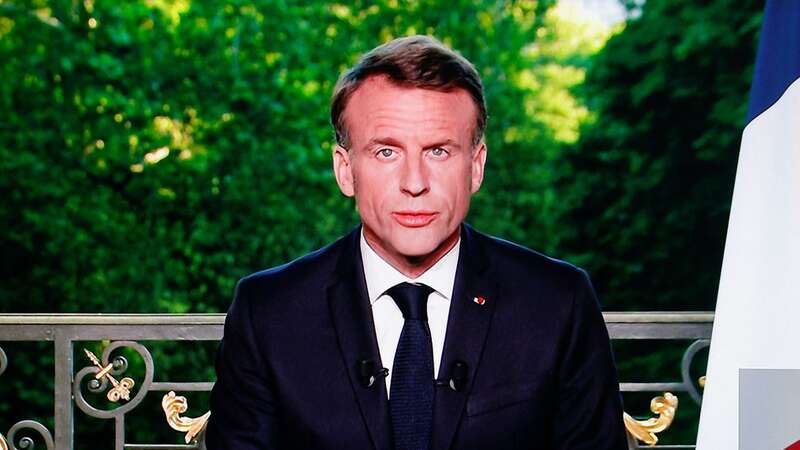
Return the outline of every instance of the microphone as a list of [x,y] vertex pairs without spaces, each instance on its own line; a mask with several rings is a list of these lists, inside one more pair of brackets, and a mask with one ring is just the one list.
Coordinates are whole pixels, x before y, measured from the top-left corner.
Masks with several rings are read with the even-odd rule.
[[382,378],[387,376],[390,371],[386,368],[381,368],[376,370],[376,364],[374,360],[368,359],[358,361],[358,369],[359,379],[363,387],[369,388],[373,386],[377,378]]
[[454,392],[461,392],[466,385],[468,377],[468,367],[467,363],[461,360],[456,360],[451,366],[450,375],[450,379],[446,381],[436,380],[436,386],[449,386]]

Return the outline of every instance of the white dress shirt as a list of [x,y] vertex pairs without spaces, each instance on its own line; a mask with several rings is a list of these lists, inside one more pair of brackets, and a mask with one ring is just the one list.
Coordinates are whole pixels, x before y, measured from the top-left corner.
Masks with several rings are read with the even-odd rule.
[[372,309],[374,322],[381,359],[384,367],[389,369],[389,373],[385,380],[387,396],[390,390],[393,361],[404,322],[403,314],[392,298],[384,294],[392,286],[404,282],[425,284],[435,290],[428,297],[427,307],[428,319],[432,342],[434,377],[438,374],[447,326],[450,303],[453,293],[454,282],[460,248],[460,237],[454,247],[425,272],[415,279],[410,279],[381,258],[368,244],[364,236],[362,227],[360,242],[361,253],[369,299]]

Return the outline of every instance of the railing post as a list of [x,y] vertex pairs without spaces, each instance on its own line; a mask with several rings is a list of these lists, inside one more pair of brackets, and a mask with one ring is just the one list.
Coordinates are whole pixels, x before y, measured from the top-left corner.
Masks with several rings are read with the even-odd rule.
[[69,328],[55,328],[54,351],[55,370],[54,391],[55,423],[54,422],[55,448],[59,450],[73,450],[73,410],[72,387],[73,357],[73,346],[71,336],[68,335]]

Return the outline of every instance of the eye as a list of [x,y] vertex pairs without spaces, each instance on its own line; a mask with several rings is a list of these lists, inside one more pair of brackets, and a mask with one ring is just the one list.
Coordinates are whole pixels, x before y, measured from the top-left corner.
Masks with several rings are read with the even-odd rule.
[[381,148],[377,153],[378,156],[384,158],[390,158],[394,155],[395,151],[391,149],[387,148]]
[[441,159],[445,158],[449,155],[448,151],[441,147],[437,147],[430,150],[430,154],[437,158]]

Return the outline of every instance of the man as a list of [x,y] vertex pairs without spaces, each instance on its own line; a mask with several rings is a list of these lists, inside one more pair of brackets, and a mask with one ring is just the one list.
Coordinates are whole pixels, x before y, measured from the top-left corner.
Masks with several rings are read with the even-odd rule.
[[511,243],[487,236],[463,224],[472,194],[482,185],[487,151],[483,138],[486,116],[481,81],[470,63],[432,38],[416,36],[396,40],[372,50],[341,78],[334,93],[331,114],[338,144],[333,155],[334,172],[341,192],[355,200],[363,225],[327,247],[285,265],[248,276],[239,282],[217,357],[217,381],[213,389],[206,443],[209,450],[304,449],[627,449],[617,379],[607,332],[591,285],[584,271]]

